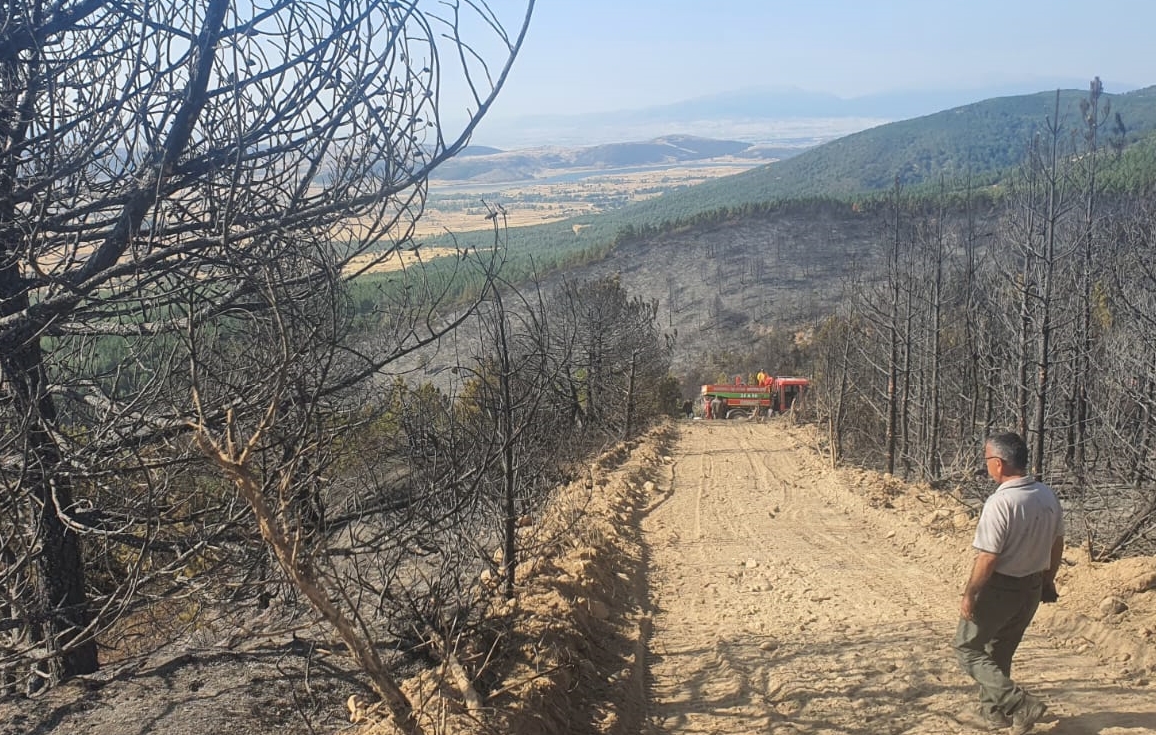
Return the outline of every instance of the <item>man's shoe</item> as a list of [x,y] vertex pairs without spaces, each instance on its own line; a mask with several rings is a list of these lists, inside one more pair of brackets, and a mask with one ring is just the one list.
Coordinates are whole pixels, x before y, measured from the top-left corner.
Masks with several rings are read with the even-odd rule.
[[1012,735],[1026,735],[1042,717],[1047,710],[1047,706],[1035,696],[1025,693],[1024,699],[1012,714]]
[[1012,719],[1000,711],[989,709],[981,704],[976,712],[976,716],[983,727],[990,731],[996,731],[1006,729],[1012,725]]

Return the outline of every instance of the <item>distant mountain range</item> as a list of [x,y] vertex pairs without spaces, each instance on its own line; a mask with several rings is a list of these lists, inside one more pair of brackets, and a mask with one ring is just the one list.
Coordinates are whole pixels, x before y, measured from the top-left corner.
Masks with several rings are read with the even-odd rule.
[[[719,178],[624,208],[609,216],[633,223],[650,223],[684,217],[697,212],[806,197],[841,197],[856,196],[889,189],[897,178],[906,188],[931,183],[941,175],[957,181],[972,176],[976,181],[993,180],[1023,161],[1033,136],[1046,135],[1047,120],[1056,116],[1057,93],[1053,91],[1012,97],[995,98],[858,132],[810,149],[792,157],[731,176]],[[1100,113],[1110,107],[1111,114],[1100,129],[1099,144],[1109,155],[1117,123],[1123,124],[1122,157],[1112,168],[1120,186],[1143,188],[1156,174],[1150,163],[1156,142],[1156,85],[1122,94],[1103,94]],[[1081,100],[1088,98],[1086,91],[1064,90],[1059,93],[1059,127],[1063,141],[1082,134]]]
[[[882,118],[896,120],[917,117],[979,101],[1059,89],[1087,90],[1091,79],[1054,78],[1026,83],[997,85],[981,88],[896,91],[847,98],[793,88],[739,90],[689,100],[673,104],[613,114],[616,119],[631,120],[685,120],[719,118],[836,118],[843,117]],[[1135,89],[1135,85],[1113,85],[1105,82],[1105,91],[1117,94]],[[601,116],[584,116],[594,120]]]
[[[1086,95],[1087,83],[1057,79],[1052,91],[1010,95],[1016,86],[991,87],[980,90],[943,90],[878,94],[850,99],[796,89],[736,91],[652,108],[570,116],[537,116],[517,119],[504,132],[526,143],[506,150],[493,146],[471,146],[439,168],[433,178],[476,184],[522,182],[577,171],[606,170],[707,161],[722,157],[768,162],[790,158],[810,149],[824,149],[823,158],[836,154],[829,144],[852,147],[846,185],[857,185],[861,173],[879,169],[883,178],[866,182],[871,189],[895,176],[889,171],[891,152],[907,156],[908,161],[929,165],[936,158],[986,168],[989,163],[1005,166],[1020,151],[1017,145],[1008,146],[1007,136],[1021,136],[1045,117],[1056,89],[1062,89],[1065,108]],[[1153,88],[1113,94],[1111,84],[1105,84],[1106,98],[1124,105],[1130,131],[1147,130],[1147,114],[1135,109],[1137,100],[1145,108]],[[603,138],[616,133],[622,136],[613,141],[580,146],[578,137]],[[924,146],[918,142],[924,131],[942,128]],[[530,141],[550,139],[550,145],[530,145]],[[968,95],[987,94],[978,102]],[[945,151],[939,138],[947,135]]]
[[[979,101],[1056,89],[1087,90],[1090,79],[1055,77],[970,88],[893,91],[850,98],[793,88],[762,88],[731,91],[654,107],[573,115],[533,115],[484,121],[475,138],[478,142],[510,149],[550,145],[580,146],[628,140],[645,140],[672,134],[693,135],[783,146],[785,139],[805,140],[813,145],[888,122],[922,116]],[[1141,86],[1116,80],[1104,80],[1105,91],[1112,94],[1127,92]]]

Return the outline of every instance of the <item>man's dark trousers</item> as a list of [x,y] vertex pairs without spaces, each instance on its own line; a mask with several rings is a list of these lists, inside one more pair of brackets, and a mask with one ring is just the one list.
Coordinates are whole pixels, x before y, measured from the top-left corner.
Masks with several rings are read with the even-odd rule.
[[1039,605],[1042,587],[1042,573],[1017,578],[995,573],[981,591],[975,606],[972,621],[960,618],[953,646],[962,667],[979,684],[981,707],[988,712],[998,711],[1010,715],[1023,701],[1024,693],[1010,677],[1013,656]]

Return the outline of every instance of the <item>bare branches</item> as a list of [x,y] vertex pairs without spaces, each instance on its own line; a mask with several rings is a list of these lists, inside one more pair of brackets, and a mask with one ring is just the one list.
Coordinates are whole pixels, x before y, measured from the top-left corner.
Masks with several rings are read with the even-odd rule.
[[[456,328],[475,306],[447,303],[452,292],[422,267],[408,269],[376,301],[380,324],[359,321],[349,300],[354,278],[397,256],[423,209],[429,171],[461,148],[502,85],[526,31],[528,16],[515,18],[517,33],[483,1],[457,7],[447,27],[440,3],[358,0],[336,3],[275,2],[258,8],[216,0],[192,4],[169,0],[140,4],[33,0],[19,5],[0,27],[0,335],[0,536],[7,563],[0,572],[3,615],[21,620],[18,653],[0,653],[0,667],[24,660],[37,645],[47,649],[21,676],[50,680],[96,668],[95,635],[129,615],[136,601],[182,589],[208,606],[232,590],[269,584],[260,537],[242,523],[243,505],[208,471],[194,438],[214,437],[217,461],[235,487],[277,476],[283,484],[259,488],[285,497],[286,538],[315,543],[322,534],[329,489],[324,474],[343,457],[335,443],[358,426],[358,407],[382,369]],[[477,109],[461,115],[454,105],[464,83]],[[451,44],[468,44],[469,54],[445,53]]]
[[371,641],[367,639],[334,600],[334,590],[326,589],[315,573],[300,533],[285,523],[285,514],[289,505],[285,492],[291,484],[291,475],[285,474],[273,479],[281,491],[281,506],[275,510],[265,499],[262,483],[252,467],[253,452],[261,445],[265,431],[271,428],[276,416],[276,405],[271,403],[263,419],[248,438],[241,443],[231,413],[226,424],[223,437],[215,438],[202,424],[195,427],[197,444],[233,484],[252,509],[263,539],[273,551],[281,567],[322,617],[335,628],[362,668],[370,677],[376,691],[388,705],[403,733],[421,733],[414,717],[413,706],[387,671]]

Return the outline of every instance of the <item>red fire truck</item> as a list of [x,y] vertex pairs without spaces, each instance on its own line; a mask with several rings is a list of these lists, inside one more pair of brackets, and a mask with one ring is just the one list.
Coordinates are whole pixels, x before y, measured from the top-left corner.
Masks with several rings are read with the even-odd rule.
[[[794,407],[803,407],[809,380],[801,377],[777,376],[769,378],[764,386],[743,383],[741,376],[737,376],[731,384],[710,384],[701,386],[702,415],[706,418],[747,418],[753,416],[757,410],[764,415],[784,412]],[[721,402],[721,415],[715,417],[711,409],[712,400],[717,397]]]

